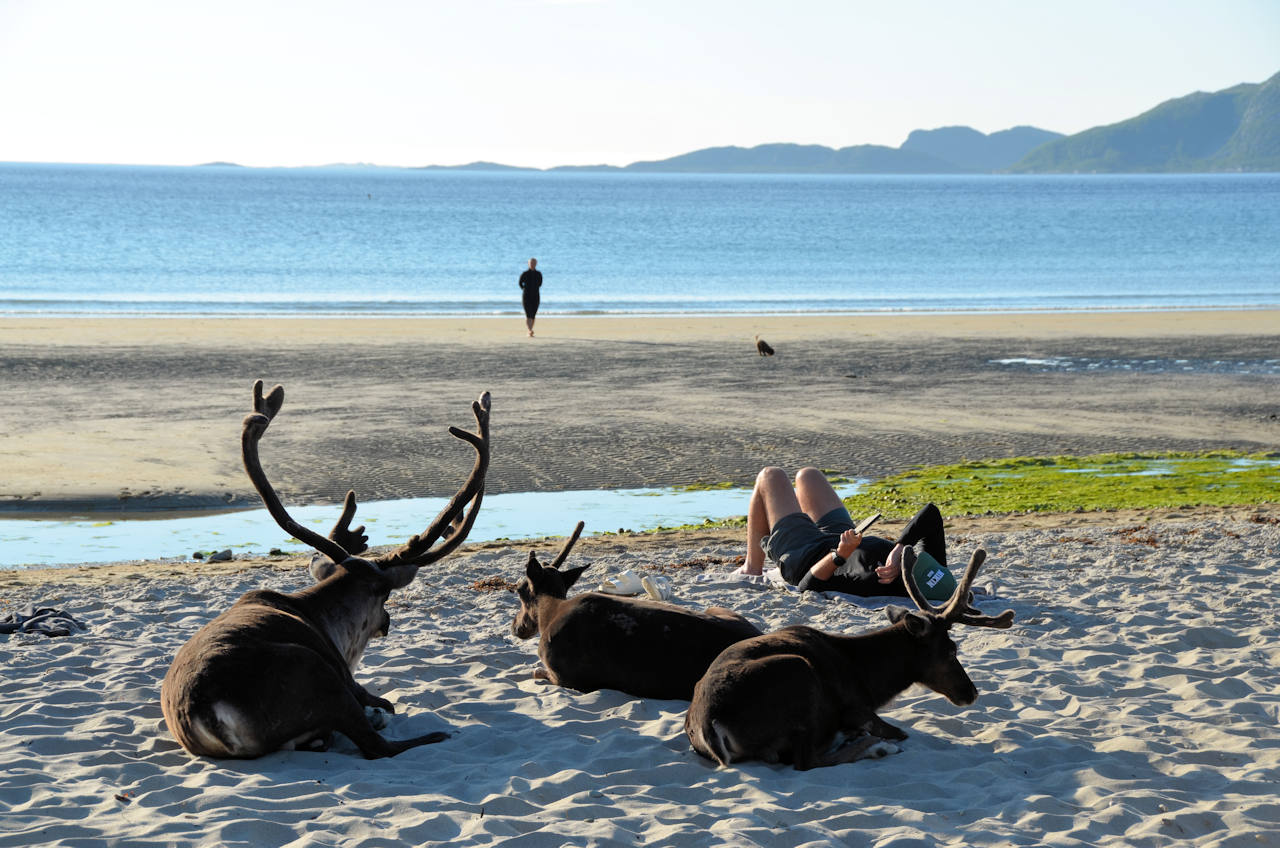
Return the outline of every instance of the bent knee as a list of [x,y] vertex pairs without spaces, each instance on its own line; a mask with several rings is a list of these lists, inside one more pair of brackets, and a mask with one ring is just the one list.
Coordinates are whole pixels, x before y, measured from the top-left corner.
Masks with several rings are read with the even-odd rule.
[[826,476],[820,469],[810,466],[799,469],[796,475],[796,484],[797,488],[807,485],[820,482],[824,483],[828,482]]
[[756,481],[757,486],[761,487],[782,484],[790,485],[790,481],[785,470],[779,467],[773,466],[768,466],[761,469],[757,476]]
[[918,513],[919,517],[936,521],[940,526],[943,521],[940,511],[934,503],[930,502],[921,508]]

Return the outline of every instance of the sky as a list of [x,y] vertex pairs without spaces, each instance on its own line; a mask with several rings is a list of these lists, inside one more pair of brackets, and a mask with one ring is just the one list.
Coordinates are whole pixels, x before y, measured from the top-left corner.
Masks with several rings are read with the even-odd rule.
[[1076,0],[1070,4],[1043,0],[842,0],[360,0],[218,0],[0,0],[0,161],[187,165],[221,160],[256,166],[298,166],[347,163],[411,166],[492,161],[535,168],[566,164],[629,164],[712,146],[790,142],[841,147],[860,144],[900,145],[911,130],[964,124],[987,133],[1025,124],[1069,134],[1133,117],[1167,99],[1266,79],[1280,71],[1280,0]]

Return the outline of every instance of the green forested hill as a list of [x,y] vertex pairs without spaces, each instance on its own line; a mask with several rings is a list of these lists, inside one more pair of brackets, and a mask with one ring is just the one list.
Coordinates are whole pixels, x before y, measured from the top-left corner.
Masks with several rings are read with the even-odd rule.
[[1063,138],[1063,134],[1027,126],[1015,127],[988,135],[966,126],[954,126],[928,130],[916,130],[910,133],[907,139],[899,149],[903,151],[926,154],[947,162],[961,169],[977,173],[1002,171],[1021,160],[1030,151],[1051,140]]
[[1082,172],[1127,173],[1156,172],[1280,171],[1280,73],[1261,84],[1242,84],[1214,93],[1198,92],[1165,102],[1136,117],[1115,124],[1098,127],[1039,146],[1009,170],[1015,173],[1069,173]]

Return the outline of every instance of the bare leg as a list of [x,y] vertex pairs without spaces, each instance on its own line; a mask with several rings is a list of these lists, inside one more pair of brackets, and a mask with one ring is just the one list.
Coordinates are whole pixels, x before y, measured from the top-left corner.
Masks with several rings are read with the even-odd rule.
[[766,467],[759,472],[749,502],[747,518],[747,547],[745,564],[736,573],[755,575],[762,574],[765,557],[759,541],[770,533],[774,522],[786,515],[803,511],[795,489],[784,471],[776,467]]
[[825,476],[818,468],[806,467],[797,472],[795,488],[800,508],[816,522],[833,510],[843,507],[843,503]]
[[528,333],[528,337],[534,337],[534,333],[533,329],[534,323],[534,318],[526,318],[526,322]]

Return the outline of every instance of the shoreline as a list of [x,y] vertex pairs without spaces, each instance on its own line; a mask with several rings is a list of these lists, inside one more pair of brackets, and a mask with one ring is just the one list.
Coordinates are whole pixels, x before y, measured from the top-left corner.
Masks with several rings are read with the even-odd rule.
[[[1118,508],[1103,510],[1063,512],[1020,512],[985,515],[945,515],[948,538],[963,542],[995,534],[1046,532],[1068,534],[1078,531],[1136,529],[1156,524],[1181,527],[1194,536],[1206,523],[1231,522],[1280,526],[1280,503],[1150,509]],[[310,567],[310,550],[273,556],[259,553],[235,554],[232,560],[213,562],[179,557],[0,568],[0,592],[50,585],[104,585],[148,579],[170,573],[196,576],[245,575],[259,572],[302,571]],[[623,549],[638,555],[664,555],[674,550],[743,552],[745,526],[714,526],[582,535],[574,548],[574,557],[601,558]],[[558,549],[565,537],[551,536],[464,542],[450,558],[483,559],[486,552]],[[902,521],[888,520],[878,523],[875,535],[893,536],[901,529]],[[372,546],[367,556],[389,550],[394,546]]]
[[[338,503],[351,487],[363,501],[449,496],[471,461],[445,428],[472,425],[468,405],[484,389],[493,392],[495,444],[490,493],[643,488],[728,483],[749,486],[760,467],[817,465],[847,477],[879,477],[919,465],[1013,456],[1209,449],[1274,450],[1280,443],[1275,395],[1280,310],[1118,313],[846,316],[611,317],[539,318],[536,339],[527,339],[520,318],[457,319],[0,319],[0,390],[9,400],[0,411],[0,512],[13,517],[70,512],[228,511],[260,504],[240,466],[239,433],[254,379],[287,386],[285,409],[263,444],[264,467],[288,504]],[[756,356],[756,333],[779,351],[774,358]],[[1066,361],[1056,370],[1035,362]]]
[[[854,312],[697,314],[693,313],[570,315],[539,313],[539,329],[563,320],[594,339],[627,339],[654,334],[666,339],[673,331],[690,332],[693,339],[736,337],[752,328],[777,327],[780,332],[854,332],[841,326],[847,318],[870,318],[893,326],[866,331],[870,335],[904,332],[913,335],[1008,337],[1027,335],[1055,338],[1105,336],[1131,338],[1158,335],[1280,335],[1280,305],[1251,308],[1233,307],[1123,310],[947,312]],[[481,341],[523,341],[518,332],[508,332],[506,326],[523,324],[522,312],[501,315],[315,316],[297,314],[273,316],[199,315],[0,316],[0,346],[36,344],[64,345],[137,342],[122,330],[146,329],[145,346],[181,341],[208,343],[218,341],[218,330],[233,329],[232,340],[258,336],[281,320],[289,330],[282,335],[290,342],[316,338],[299,325],[314,323],[340,341],[360,340],[373,328],[392,331],[381,342],[418,338],[419,323],[452,338],[466,333],[479,321]],[[67,327],[76,328],[75,338],[68,338]],[[124,319],[129,328],[116,326]]]
[[[1204,304],[1195,305],[1099,306],[1066,308],[1057,306],[992,308],[918,309],[906,307],[798,309],[653,310],[585,309],[570,311],[539,309],[538,318],[544,320],[656,320],[689,318],[700,320],[779,318],[819,319],[831,317],[878,318],[894,316],[929,318],[962,317],[997,318],[1003,316],[1040,315],[1055,316],[1142,315],[1156,313],[1280,312],[1280,303],[1222,305]],[[303,311],[261,312],[181,311],[166,312],[134,311],[106,312],[0,312],[0,321],[48,320],[63,321],[130,320],[179,321],[188,320],[304,321],[315,320],[354,321],[419,321],[452,320],[464,321],[509,320],[523,318],[523,310],[513,307],[502,311],[471,312],[461,311],[327,311],[320,309]]]

